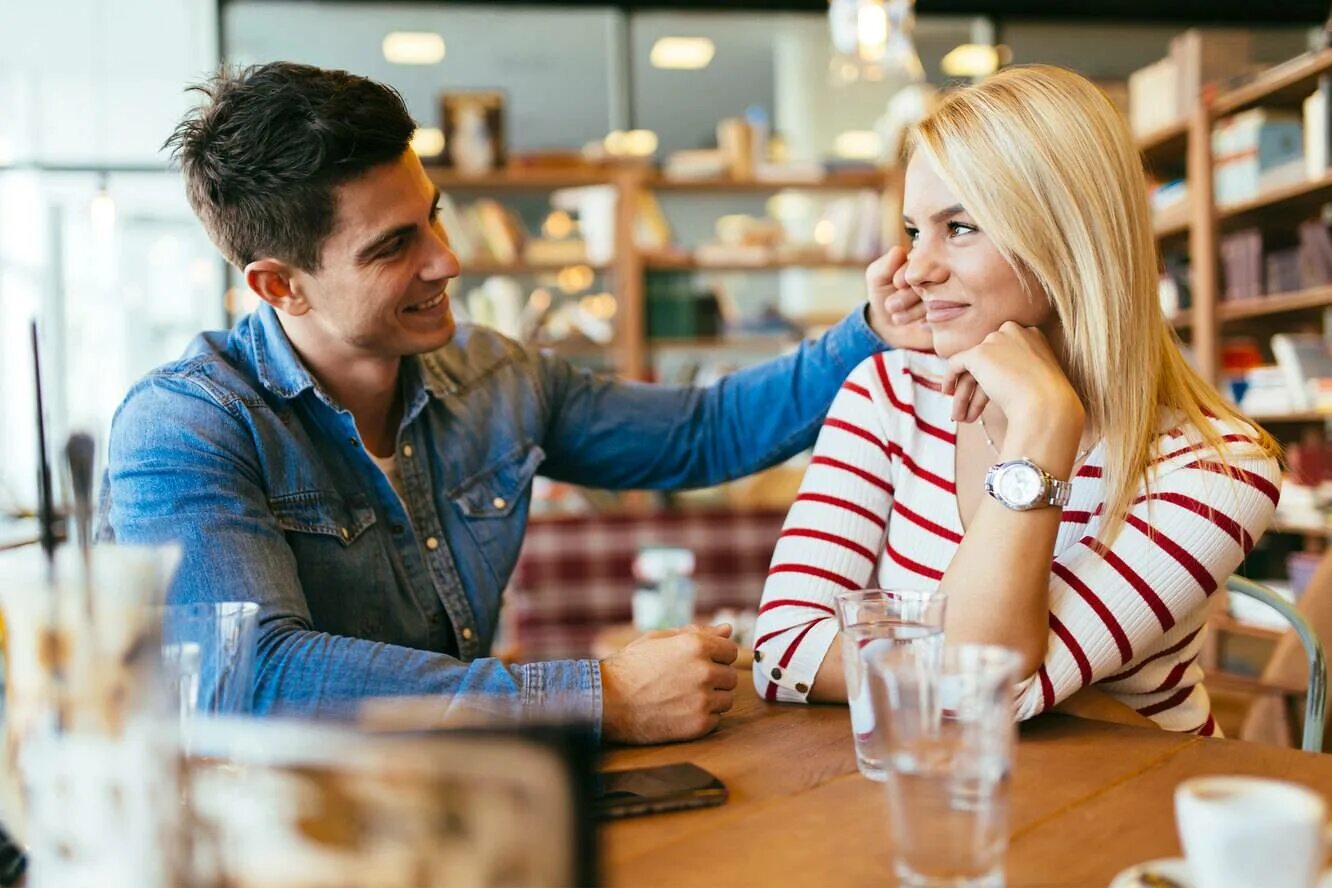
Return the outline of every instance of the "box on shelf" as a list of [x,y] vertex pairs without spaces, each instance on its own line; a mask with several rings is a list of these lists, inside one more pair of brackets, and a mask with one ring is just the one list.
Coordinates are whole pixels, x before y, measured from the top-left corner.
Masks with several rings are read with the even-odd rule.
[[1128,83],[1130,128],[1136,137],[1147,136],[1186,119],[1196,106],[1206,85],[1246,72],[1250,67],[1251,38],[1247,30],[1190,29],[1172,38],[1167,57],[1130,74]]
[[1316,333],[1278,333],[1271,337],[1272,354],[1285,375],[1293,404],[1296,410],[1325,409],[1332,408],[1332,403],[1323,400],[1323,387],[1316,384],[1318,380],[1332,379],[1332,351],[1323,335]]
[[1175,61],[1167,57],[1131,73],[1128,80],[1129,96],[1130,126],[1134,135],[1140,137],[1149,135],[1181,120],[1178,103],[1175,98],[1178,93],[1178,75]]
[[1174,36],[1169,44],[1169,58],[1175,62],[1177,73],[1176,112],[1179,118],[1186,118],[1197,104],[1206,86],[1246,73],[1252,68],[1251,55],[1252,33],[1246,29],[1206,29],[1192,28]]
[[1265,190],[1300,181],[1304,178],[1303,142],[1303,124],[1298,114],[1257,107],[1220,121],[1214,127],[1212,136],[1215,200],[1218,205],[1235,204],[1252,198]]

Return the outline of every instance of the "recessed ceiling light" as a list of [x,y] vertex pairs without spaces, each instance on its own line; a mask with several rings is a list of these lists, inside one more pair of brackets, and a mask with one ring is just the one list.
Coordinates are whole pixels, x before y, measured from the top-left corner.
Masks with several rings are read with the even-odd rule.
[[650,53],[650,63],[658,69],[695,70],[707,67],[713,59],[716,47],[711,39],[702,37],[663,37],[655,42]]
[[436,157],[442,152],[445,144],[445,138],[441,129],[432,127],[416,129],[411,141],[411,147],[418,156],[423,158]]
[[834,150],[837,155],[843,158],[861,160],[874,160],[879,158],[883,149],[883,140],[877,132],[866,130],[853,130],[840,133],[834,140]]
[[429,32],[416,32],[401,31],[388,33],[383,40],[382,48],[385,59],[392,63],[408,65],[426,65],[438,63],[444,59],[446,52],[445,42],[440,34]]
[[983,44],[962,44],[951,50],[942,60],[941,69],[945,75],[955,77],[984,77],[996,72],[1002,62],[1000,48]]

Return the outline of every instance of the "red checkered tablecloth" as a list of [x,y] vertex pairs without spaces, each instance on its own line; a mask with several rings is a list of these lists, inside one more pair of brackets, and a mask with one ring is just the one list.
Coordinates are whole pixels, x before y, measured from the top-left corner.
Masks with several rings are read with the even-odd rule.
[[631,598],[635,583],[630,565],[640,548],[649,545],[683,546],[695,553],[696,613],[704,619],[720,608],[757,609],[770,560],[786,511],[719,511],[537,518],[530,522],[515,573],[506,592],[506,623],[522,648],[523,660],[586,656],[593,637],[602,627],[631,620]]

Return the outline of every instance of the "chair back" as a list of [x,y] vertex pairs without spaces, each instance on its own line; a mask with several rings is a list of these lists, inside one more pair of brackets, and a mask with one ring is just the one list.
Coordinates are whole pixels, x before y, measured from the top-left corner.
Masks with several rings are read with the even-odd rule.
[[[1291,625],[1294,635],[1288,635],[1279,642],[1263,677],[1268,680],[1295,679],[1290,673],[1293,667],[1303,666],[1307,669],[1306,700],[1301,747],[1306,751],[1322,751],[1327,695],[1327,671],[1323,646],[1315,629],[1295,605],[1266,586],[1238,576],[1230,576],[1225,583],[1229,594],[1243,595],[1261,602],[1281,614]],[[1325,558],[1314,579],[1327,572],[1326,583],[1332,589],[1332,562]],[[1252,711],[1246,721],[1246,728],[1255,715]],[[1313,591],[1315,583],[1311,580],[1308,591]]]

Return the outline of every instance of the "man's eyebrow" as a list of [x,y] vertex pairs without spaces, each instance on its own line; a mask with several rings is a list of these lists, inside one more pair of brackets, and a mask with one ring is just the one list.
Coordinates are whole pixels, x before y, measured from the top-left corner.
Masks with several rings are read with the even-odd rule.
[[[961,204],[954,204],[935,213],[930,216],[930,221],[936,223],[957,215],[967,212]],[[904,214],[902,218],[905,223],[910,224],[914,224],[911,218]]]
[[[408,224],[396,227],[382,233],[371,242],[357,252],[355,259],[358,264],[363,264],[369,261],[379,249],[396,238],[410,234],[415,231],[416,226]],[[430,218],[434,219],[441,196],[440,190],[435,187],[431,203]]]
[[356,253],[355,261],[359,264],[363,264],[367,262],[384,246],[396,238],[408,235],[416,230],[416,225],[409,224],[396,227],[382,233]]

